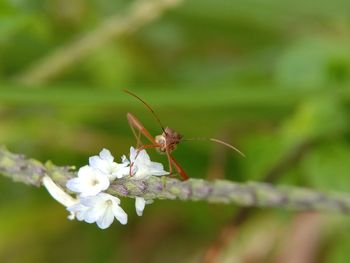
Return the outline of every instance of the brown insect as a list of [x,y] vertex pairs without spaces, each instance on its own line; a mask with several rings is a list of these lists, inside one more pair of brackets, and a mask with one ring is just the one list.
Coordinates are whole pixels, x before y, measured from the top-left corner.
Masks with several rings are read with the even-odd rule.
[[[234,150],[244,157],[244,154],[239,150],[233,146],[225,142],[218,139],[212,138],[203,138],[183,139],[183,136],[174,130],[168,127],[164,128],[160,120],[154,111],[145,101],[135,94],[127,90],[123,91],[134,97],[140,101],[148,108],[159,124],[162,130],[162,134],[155,137],[152,136],[149,132],[137,118],[131,113],[127,113],[127,118],[132,131],[137,141],[137,148],[138,152],[144,149],[153,148],[157,149],[161,153],[166,154],[168,159],[169,165],[169,171],[171,176],[173,169],[173,165],[183,180],[187,180],[189,178],[185,171],[171,154],[175,150],[177,146],[181,141],[198,140],[207,140],[215,142],[221,144],[230,148]],[[152,144],[148,144],[142,145],[141,140],[141,135],[147,138]]]

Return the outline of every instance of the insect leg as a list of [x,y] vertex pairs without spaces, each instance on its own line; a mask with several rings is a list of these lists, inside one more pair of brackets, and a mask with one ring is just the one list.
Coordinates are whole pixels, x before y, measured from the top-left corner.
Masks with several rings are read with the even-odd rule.
[[184,180],[188,180],[189,178],[185,171],[183,169],[173,156],[169,154],[170,159],[172,163],[175,167],[178,172],[182,178]]
[[166,153],[168,159],[169,165],[169,169],[170,177],[173,173],[173,168],[171,158],[170,152],[167,148]]
[[142,134],[140,129],[138,129],[138,135],[135,129],[135,127],[130,119],[128,117],[128,122],[133,134],[136,139],[137,143],[137,148],[138,148],[142,145],[141,138],[141,134]]
[[151,134],[148,131],[142,124],[133,114],[129,113],[127,113],[127,118],[129,123],[132,128],[134,135],[136,138],[137,140],[137,134],[135,130],[136,129],[146,137],[151,143],[156,144],[155,140]]

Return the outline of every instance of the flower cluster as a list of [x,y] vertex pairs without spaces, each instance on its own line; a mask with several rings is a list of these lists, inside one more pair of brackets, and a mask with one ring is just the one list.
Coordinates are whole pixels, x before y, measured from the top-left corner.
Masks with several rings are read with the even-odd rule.
[[[121,163],[115,162],[113,157],[109,150],[103,149],[98,156],[93,156],[89,158],[89,164],[80,168],[76,177],[67,181],[66,187],[73,192],[77,194],[77,199],[72,198],[61,189],[47,176],[43,179],[43,183],[50,193],[56,200],[65,205],[70,213],[69,219],[76,219],[80,221],[84,221],[88,223],[96,223],[102,229],[108,228],[116,218],[122,224],[127,224],[127,215],[120,205],[120,199],[105,192],[113,181],[126,177],[132,180],[146,179],[151,176],[160,176],[170,174],[164,170],[162,164],[151,161],[146,151],[144,150],[139,151],[131,146],[130,151],[129,161],[126,156],[122,156]],[[142,197],[135,197],[135,204],[137,215],[141,216],[146,204],[151,203],[153,200],[146,200]]]

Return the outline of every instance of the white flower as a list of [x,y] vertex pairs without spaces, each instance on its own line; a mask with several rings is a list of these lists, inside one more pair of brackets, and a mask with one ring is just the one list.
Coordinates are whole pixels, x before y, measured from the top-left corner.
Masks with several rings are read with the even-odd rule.
[[98,226],[102,229],[106,229],[111,225],[115,218],[122,224],[126,225],[127,221],[127,215],[124,211],[119,205],[120,203],[120,199],[111,195],[104,193],[97,194],[99,195],[82,198],[80,199],[80,203],[67,208],[69,209],[67,210],[76,215],[77,219],[88,223],[92,223],[96,222]]
[[163,166],[161,163],[153,162],[151,161],[149,156],[145,150],[142,150],[138,152],[135,148],[131,147],[130,150],[130,160],[132,167],[132,179],[145,179],[153,175],[156,176],[168,175],[170,173],[165,171]]
[[135,202],[136,212],[138,216],[142,216],[144,208],[145,208],[146,202],[144,198],[140,197],[136,197],[135,200]]
[[135,204],[136,212],[138,216],[142,216],[143,212],[144,209],[146,204],[152,204],[153,202],[153,200],[149,199],[150,200],[146,200],[142,197],[135,197]]
[[122,158],[122,163],[120,164],[114,162],[114,158],[111,154],[109,150],[105,149],[104,149],[100,152],[99,156],[93,156],[89,158],[89,165],[94,168],[98,170],[102,173],[107,175],[109,177],[110,181],[112,181],[117,178],[121,178],[129,174],[129,167],[128,169],[129,162],[124,155]]
[[83,221],[84,219],[84,214],[87,209],[88,211],[88,207],[87,207],[83,205],[79,202],[71,206],[68,206],[67,209],[70,213],[70,216],[69,214],[68,219],[72,220],[76,218],[78,219],[76,220]]
[[[79,201],[68,194],[60,187],[56,184],[53,181],[49,176],[45,175],[42,180],[42,182],[45,187],[52,197],[57,201],[66,207],[68,207],[76,205]],[[68,217],[68,219],[72,220],[75,218],[75,214],[71,213]]]
[[93,196],[108,188],[110,184],[109,178],[98,170],[86,165],[80,168],[78,172],[78,177],[68,180],[66,185],[68,189],[76,193],[80,193],[81,197]]
[[53,182],[53,181],[49,176],[45,175],[42,180],[42,182],[45,187],[52,197],[57,201],[63,205],[67,207],[67,206],[71,206],[77,203],[78,201],[71,196],[66,193],[63,189]]
[[[120,207],[120,199],[104,192],[110,185],[113,180],[129,175],[130,171],[130,164],[131,162],[131,179],[145,179],[151,176],[160,176],[169,174],[169,172],[165,171],[161,163],[151,162],[150,158],[145,150],[139,151],[131,146],[130,151],[130,163],[123,155],[121,164],[116,163],[109,150],[103,149],[98,156],[93,156],[89,158],[89,164],[80,168],[76,177],[67,181],[66,187],[79,195],[76,199],[67,194],[64,190],[54,183],[50,177],[44,176],[42,180],[43,184],[52,196],[52,197],[65,206],[70,213],[69,219],[76,219],[80,221],[84,221],[88,223],[97,223],[98,227],[102,229],[108,228],[113,222],[115,218],[122,224],[127,224],[127,215],[124,210]],[[142,215],[146,204],[150,204],[154,200],[146,200],[142,197],[136,197],[135,202],[136,212],[138,216]]]

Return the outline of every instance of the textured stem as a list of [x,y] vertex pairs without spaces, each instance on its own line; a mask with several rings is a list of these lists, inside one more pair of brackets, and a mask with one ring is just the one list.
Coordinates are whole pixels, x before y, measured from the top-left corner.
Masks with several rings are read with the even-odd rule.
[[[282,208],[302,211],[311,210],[317,210],[331,212],[350,213],[350,195],[345,193],[323,193],[308,189],[295,187],[279,186],[275,187],[270,184],[253,182],[243,183],[236,183],[224,180],[209,181],[198,179],[192,179],[185,181],[163,177],[163,178],[153,176],[146,180],[135,180],[127,178],[117,180],[112,184],[108,190],[110,194],[127,197],[141,196],[147,199],[170,199],[191,200],[195,201],[202,200],[213,203],[230,203],[244,206],[267,207],[278,207]],[[66,180],[75,176],[76,172],[72,171],[71,167],[62,167],[56,166],[49,162],[43,164],[38,161],[25,158],[23,155],[10,153],[5,147],[0,147],[0,173],[14,180],[31,185],[37,186],[41,186],[41,179],[46,175],[50,176],[56,183],[65,189]]]

